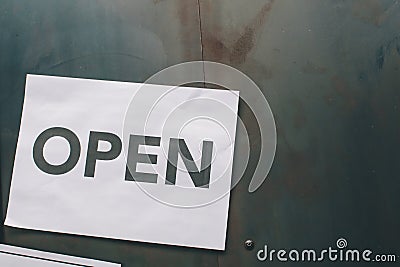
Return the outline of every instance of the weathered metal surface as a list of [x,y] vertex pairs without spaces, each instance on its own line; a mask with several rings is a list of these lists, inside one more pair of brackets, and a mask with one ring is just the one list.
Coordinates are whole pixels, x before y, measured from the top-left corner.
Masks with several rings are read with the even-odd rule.
[[[268,179],[260,189],[252,194],[246,192],[251,175],[247,176],[232,193],[227,249],[219,258],[219,266],[249,266],[259,264],[271,266],[298,266],[300,263],[258,262],[254,253],[244,250],[242,246],[244,240],[250,238],[255,241],[257,251],[266,244],[271,248],[314,248],[320,250],[329,246],[335,247],[336,240],[344,236],[353,248],[369,248],[376,252],[391,252],[400,256],[397,240],[399,235],[400,217],[397,211],[400,206],[399,191],[400,129],[399,120],[400,80],[399,76],[400,58],[400,6],[398,1],[281,1],[220,1],[202,0],[201,5],[203,42],[205,59],[219,61],[235,66],[251,77],[262,89],[270,104],[276,119],[278,141],[276,158]],[[242,108],[241,116],[245,123],[253,120]],[[251,139],[253,151],[259,149],[259,139]],[[256,126],[250,124],[250,133],[256,133]]]
[[[1,178],[3,193],[2,207],[6,207],[22,107],[25,77],[26,73],[32,73],[101,79],[142,82],[156,72],[170,65],[190,60],[201,60],[201,53],[197,2],[184,0],[160,1],[105,1],[62,1],[40,0],[31,1],[15,0],[1,0],[0,6],[0,87],[1,111],[0,115],[1,133]],[[184,264],[190,266],[215,266],[217,260],[213,252],[206,254],[204,250],[186,249],[158,245],[58,234],[16,229],[6,227],[4,240],[6,243],[44,250],[119,262],[127,266],[178,266]]]
[[[260,265],[297,267],[300,263],[258,262],[255,253],[266,244],[274,248],[309,248],[322,249],[334,245],[338,237],[346,237],[350,247],[400,255],[397,239],[400,227],[399,206],[400,126],[399,122],[400,89],[400,3],[390,0],[319,1],[259,0],[248,1],[230,0],[208,0],[100,1],[0,0],[0,84],[1,116],[0,163],[3,212],[6,206],[23,99],[24,75],[31,73],[141,82],[162,68],[180,62],[203,59],[226,63],[243,71],[257,83],[268,100],[276,119],[278,139],[276,158],[268,178],[261,188],[251,195],[247,190],[260,150],[259,132],[253,115],[245,105],[241,104],[239,112],[251,136],[251,159],[244,178],[232,192],[231,198],[226,252],[220,252],[41,232],[6,228],[4,239],[7,243],[63,253],[120,262],[127,266],[247,266]],[[248,238],[255,242],[255,250],[246,250],[243,244]],[[354,266],[354,263],[333,263],[340,266]]]

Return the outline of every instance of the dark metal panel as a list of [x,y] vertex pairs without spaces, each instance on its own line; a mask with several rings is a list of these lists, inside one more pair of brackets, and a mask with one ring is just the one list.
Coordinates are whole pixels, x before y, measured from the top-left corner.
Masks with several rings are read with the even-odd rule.
[[[400,99],[398,74],[400,63],[399,4],[391,0],[318,1],[260,0],[247,1],[231,0],[200,0],[201,24],[199,20],[197,0],[97,1],[1,0],[0,13],[0,126],[0,163],[3,212],[6,206],[22,104],[25,73],[32,73],[141,82],[163,67],[186,61],[205,59],[229,64],[249,75],[259,86],[271,105],[278,127],[278,142],[275,162],[267,180],[259,190],[250,194],[247,189],[258,158],[260,141],[254,116],[245,105],[241,104],[239,112],[250,133],[251,153],[250,163],[244,178],[232,192],[228,228],[227,251],[221,252],[41,232],[6,228],[4,240],[8,243],[51,251],[120,262],[127,266],[247,266],[267,264],[271,266],[298,266],[298,263],[258,262],[255,254],[265,243],[274,248],[323,248],[334,245],[338,237],[345,237],[351,247],[369,248],[377,252],[389,252],[400,255],[395,239],[399,236],[400,219],[397,211],[400,205],[397,195],[400,185],[398,181],[400,129],[398,124]],[[256,241],[256,250],[246,251],[242,245],[248,237]]]
[[[255,253],[266,244],[272,249],[313,248],[320,250],[329,246],[336,247],[336,240],[341,237],[346,238],[350,247],[363,249],[368,248],[376,252],[389,252],[400,255],[397,239],[399,235],[400,217],[397,211],[400,206],[398,173],[400,156],[399,92],[400,42],[399,34],[400,8],[398,1],[361,0],[357,1],[253,1],[225,0],[219,1],[201,0],[202,33],[205,59],[223,62],[238,68],[251,77],[260,87],[270,104],[276,119],[278,140],[276,158],[268,178],[262,187],[253,194],[248,193],[247,189],[260,145],[258,138],[250,138],[253,155],[247,175],[233,191],[231,199],[227,249],[219,258],[220,266],[247,266],[268,264],[268,266],[298,266],[300,263],[258,262]],[[252,120],[247,108],[242,106],[239,113],[251,134],[257,134],[256,126],[248,123]],[[242,243],[250,237],[256,244],[256,251],[246,251]],[[342,265],[354,266],[354,262]]]
[[[0,0],[0,90],[1,110],[0,114],[1,134],[1,184],[3,196],[2,206],[4,212],[6,207],[22,106],[25,77],[26,73],[32,73],[124,81],[142,82],[156,72],[168,66],[189,60],[201,60],[201,52],[197,1],[183,0],[155,1],[103,0],[77,1],[25,0]],[[5,227],[5,236],[1,241],[11,244],[50,251],[124,263],[123,266],[216,266],[217,262],[216,254],[209,251],[96,238],[32,231]]]

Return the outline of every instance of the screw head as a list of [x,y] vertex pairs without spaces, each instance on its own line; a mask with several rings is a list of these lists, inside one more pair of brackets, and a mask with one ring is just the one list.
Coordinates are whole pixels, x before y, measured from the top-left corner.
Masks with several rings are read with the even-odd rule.
[[246,240],[244,243],[245,248],[248,250],[252,250],[254,247],[254,241],[249,239],[250,240]]

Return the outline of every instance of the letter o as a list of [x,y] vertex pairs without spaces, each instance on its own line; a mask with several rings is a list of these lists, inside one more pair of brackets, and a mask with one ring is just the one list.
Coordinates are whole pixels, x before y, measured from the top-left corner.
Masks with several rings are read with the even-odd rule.
[[[80,154],[81,149],[79,140],[77,136],[70,130],[65,128],[59,127],[54,127],[46,130],[41,133],[37,138],[34,144],[33,149],[33,158],[35,163],[39,169],[46,173],[54,175],[58,175],[66,173],[73,169],[79,160]],[[47,162],[44,157],[43,153],[45,143],[51,138],[56,136],[60,136],[67,140],[70,146],[70,154],[67,160],[63,163],[59,165],[53,165]]]

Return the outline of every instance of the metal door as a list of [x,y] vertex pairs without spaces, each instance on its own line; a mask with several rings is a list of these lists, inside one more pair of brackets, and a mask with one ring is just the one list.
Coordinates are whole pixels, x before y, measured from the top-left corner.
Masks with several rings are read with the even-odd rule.
[[[243,178],[231,195],[226,251],[222,252],[34,231],[3,227],[1,241],[9,244],[121,263],[125,266],[310,266],[309,262],[260,261],[255,254],[266,245],[277,250],[335,247],[338,238],[345,238],[350,248],[370,249],[377,253],[396,255],[398,263],[400,252],[397,242],[400,226],[399,208],[400,138],[400,4],[393,0],[325,0],[255,0],[251,1],[229,0],[96,0],[81,1],[21,0],[0,0],[0,135],[0,164],[3,219],[6,211],[11,175],[22,109],[25,75],[29,73],[112,80],[142,82],[161,69],[177,63],[196,60],[207,60],[225,63],[243,71],[258,84],[269,103],[275,117],[278,141],[274,164],[264,184],[255,193],[249,193],[247,188],[257,163],[260,150],[259,128],[247,106],[242,104],[238,113],[249,131],[251,150],[250,163]],[[363,263],[328,261],[322,265],[357,266]],[[254,250],[247,250],[243,244],[248,239],[254,240]]]

